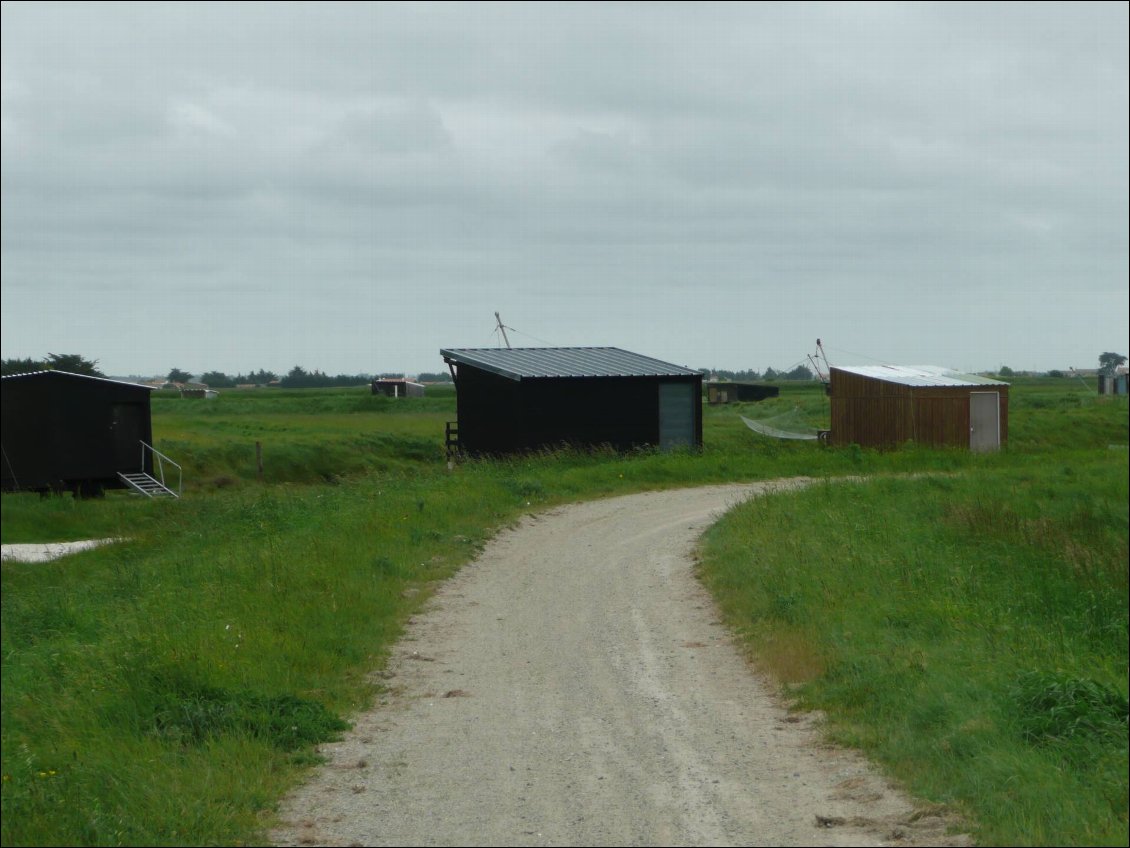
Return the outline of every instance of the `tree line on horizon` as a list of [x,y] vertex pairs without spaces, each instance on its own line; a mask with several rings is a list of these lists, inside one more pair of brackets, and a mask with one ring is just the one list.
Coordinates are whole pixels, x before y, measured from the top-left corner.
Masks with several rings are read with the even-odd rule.
[[[401,372],[387,372],[374,375],[367,373],[329,375],[318,369],[308,370],[296,364],[287,374],[280,376],[274,372],[262,369],[245,374],[229,375],[219,371],[204,372],[197,377],[179,368],[171,369],[166,380],[175,383],[200,382],[211,388],[233,388],[240,385],[275,386],[283,388],[315,388],[346,387],[366,384],[377,378],[402,379],[405,375]],[[450,374],[421,372],[416,379],[421,382],[451,382]]]
[[735,382],[780,381],[803,381],[816,379],[816,376],[808,366],[801,364],[787,371],[778,370],[768,366],[763,373],[753,369],[740,370],[714,369],[697,369],[707,378]]
[[89,360],[78,354],[60,354],[48,353],[46,358],[40,360],[29,358],[9,358],[0,360],[0,375],[7,376],[49,370],[55,370],[95,377],[107,376],[97,368],[98,360]]

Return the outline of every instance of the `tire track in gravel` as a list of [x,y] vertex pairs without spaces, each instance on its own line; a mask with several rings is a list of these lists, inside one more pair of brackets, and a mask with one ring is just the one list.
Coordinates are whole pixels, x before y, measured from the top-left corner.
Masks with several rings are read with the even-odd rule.
[[443,586],[425,611],[411,622],[385,673],[392,688],[386,703],[358,717],[344,740],[321,747],[328,762],[283,803],[273,841],[280,845],[789,845],[970,844],[965,836],[946,836],[946,820],[914,805],[885,782],[859,755],[822,744],[814,718],[791,715],[749,667],[718,620],[712,600],[693,576],[690,554],[697,538],[724,510],[751,496],[807,484],[806,479],[646,493],[562,507],[525,519],[490,542],[479,557]]

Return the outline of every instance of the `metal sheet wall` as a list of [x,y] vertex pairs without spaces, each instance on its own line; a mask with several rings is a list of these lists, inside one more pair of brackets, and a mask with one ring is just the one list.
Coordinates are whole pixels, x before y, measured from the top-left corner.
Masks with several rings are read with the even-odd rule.
[[668,377],[526,378],[519,382],[465,365],[459,365],[456,385],[460,447],[471,454],[501,454],[567,445],[586,446],[607,445],[623,451],[641,445],[659,445],[659,383],[686,382],[691,388],[688,394],[688,414],[693,422],[694,445],[702,444],[701,376],[682,379]]

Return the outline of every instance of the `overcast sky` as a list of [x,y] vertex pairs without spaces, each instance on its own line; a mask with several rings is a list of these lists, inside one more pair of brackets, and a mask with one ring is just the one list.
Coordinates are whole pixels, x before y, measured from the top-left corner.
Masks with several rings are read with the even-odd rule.
[[439,348],[499,346],[493,312],[500,312],[514,346],[616,346],[690,367],[790,368],[811,353],[819,336],[833,364],[934,364],[966,370],[1096,367],[1099,353],[1128,351],[1128,4],[1105,4],[523,4],[2,4],[2,356],[8,358],[79,352],[113,376],[304,367],[333,374],[442,371]]

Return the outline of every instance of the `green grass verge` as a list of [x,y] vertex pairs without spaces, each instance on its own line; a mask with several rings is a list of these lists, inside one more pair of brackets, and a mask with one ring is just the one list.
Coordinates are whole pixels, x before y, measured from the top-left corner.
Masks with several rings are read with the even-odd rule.
[[1098,453],[1065,466],[1034,459],[1015,468],[956,475],[826,483],[795,494],[752,501],[729,514],[703,538],[701,572],[757,661],[784,682],[800,707],[824,710],[835,739],[869,752],[919,796],[958,806],[977,824],[977,839],[985,844],[1094,845],[1127,842],[1127,461],[1124,453]]

